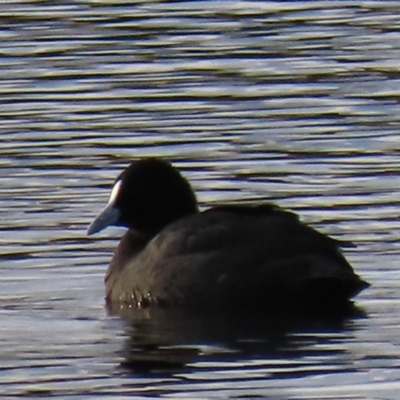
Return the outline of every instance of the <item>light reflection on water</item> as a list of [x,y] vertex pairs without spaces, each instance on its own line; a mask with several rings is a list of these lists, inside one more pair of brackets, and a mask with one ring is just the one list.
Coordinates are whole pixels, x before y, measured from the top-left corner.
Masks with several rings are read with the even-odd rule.
[[[1,134],[0,155],[1,271],[0,275],[1,361],[0,393],[9,396],[52,396],[76,398],[89,395],[113,398],[126,396],[221,397],[255,396],[278,399],[367,398],[397,399],[399,386],[399,274],[397,266],[399,227],[399,117],[398,108],[399,8],[396,2],[345,3],[212,1],[179,3],[76,2],[54,5],[38,2],[9,1],[1,9],[3,40],[0,44],[0,126]],[[84,236],[88,224],[107,199],[110,183],[130,159],[150,155],[171,158],[192,182],[203,206],[232,201],[258,201],[273,200],[300,213],[305,221],[336,237],[354,241],[359,246],[346,254],[354,266],[373,286],[358,297],[357,303],[366,315],[338,321],[285,321],[284,326],[259,318],[238,318],[207,321],[172,315],[139,315],[131,328],[119,318],[108,316],[104,306],[103,275],[122,230],[114,228],[94,239]]]

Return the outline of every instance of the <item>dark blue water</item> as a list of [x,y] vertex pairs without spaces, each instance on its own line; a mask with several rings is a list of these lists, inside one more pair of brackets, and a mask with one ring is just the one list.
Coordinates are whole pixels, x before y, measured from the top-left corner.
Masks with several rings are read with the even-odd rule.
[[[0,394],[5,398],[154,398],[397,399],[400,387],[400,309],[399,236],[400,138],[398,61],[400,56],[400,6],[395,2],[266,2],[218,1],[186,2],[61,2],[57,3],[8,1],[0,6],[1,29],[0,54],[0,243]],[[87,226],[107,200],[112,180],[132,159],[150,155],[170,158],[192,182],[203,207],[231,201],[274,201],[299,213],[304,221],[337,238],[355,241],[358,247],[345,253],[357,271],[373,285],[357,298],[357,314],[338,320],[254,317],[235,313],[204,318],[162,311],[144,311],[134,314],[114,315],[105,309],[103,279],[109,260],[123,230],[112,228],[94,238],[85,237]]]

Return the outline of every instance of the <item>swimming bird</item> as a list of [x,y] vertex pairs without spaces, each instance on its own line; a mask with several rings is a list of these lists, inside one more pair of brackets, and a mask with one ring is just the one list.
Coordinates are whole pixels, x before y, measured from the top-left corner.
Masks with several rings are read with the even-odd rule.
[[341,248],[353,244],[333,239],[301,222],[298,216],[273,204],[244,205],[236,204],[216,206],[200,212],[194,191],[189,183],[170,162],[159,158],[144,158],[132,162],[115,180],[108,204],[88,228],[88,235],[98,232],[111,224],[128,228],[121,240],[110,263],[105,279],[107,301],[136,307],[159,306],[196,307],[206,309],[210,307],[253,307],[267,310],[272,307],[306,305],[311,307],[346,303],[369,285],[357,275],[342,253]]

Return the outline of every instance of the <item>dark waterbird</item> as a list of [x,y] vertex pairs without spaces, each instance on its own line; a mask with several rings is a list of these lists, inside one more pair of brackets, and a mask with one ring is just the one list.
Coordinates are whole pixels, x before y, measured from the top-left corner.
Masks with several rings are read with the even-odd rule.
[[259,310],[276,310],[278,306],[317,308],[328,306],[334,308],[346,304],[369,284],[356,275],[339,248],[353,245],[329,237],[300,222],[296,215],[272,204],[264,204],[251,206],[229,205],[214,207],[199,213],[196,197],[188,181],[167,161],[155,158],[145,158],[134,162],[119,175],[114,184],[108,204],[87,230],[89,235],[100,231],[111,224],[128,228],[121,240],[111,261],[105,280],[107,302],[133,306],[189,306],[207,310],[211,307],[247,307]]

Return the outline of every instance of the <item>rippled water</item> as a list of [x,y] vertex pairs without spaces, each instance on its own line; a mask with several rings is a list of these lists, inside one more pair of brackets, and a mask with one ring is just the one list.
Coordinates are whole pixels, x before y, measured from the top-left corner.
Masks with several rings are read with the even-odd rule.
[[[398,399],[400,384],[400,356],[399,191],[400,5],[396,2],[254,2],[230,1],[174,2],[74,1],[53,3],[42,1],[10,1],[0,4],[0,84],[0,211],[1,215],[0,260],[0,361],[0,393],[3,397],[120,398],[124,397],[319,399]],[[104,205],[112,180],[131,159],[149,155],[166,157],[174,161],[192,182],[204,207],[229,201],[274,201],[301,214],[305,221],[336,237],[354,241],[358,247],[346,253],[356,270],[373,285],[357,298],[358,314],[342,320],[271,319],[239,315],[215,316],[209,320],[157,311],[115,317],[104,308],[103,275],[122,229],[113,228],[92,239],[85,236],[87,225]]]

